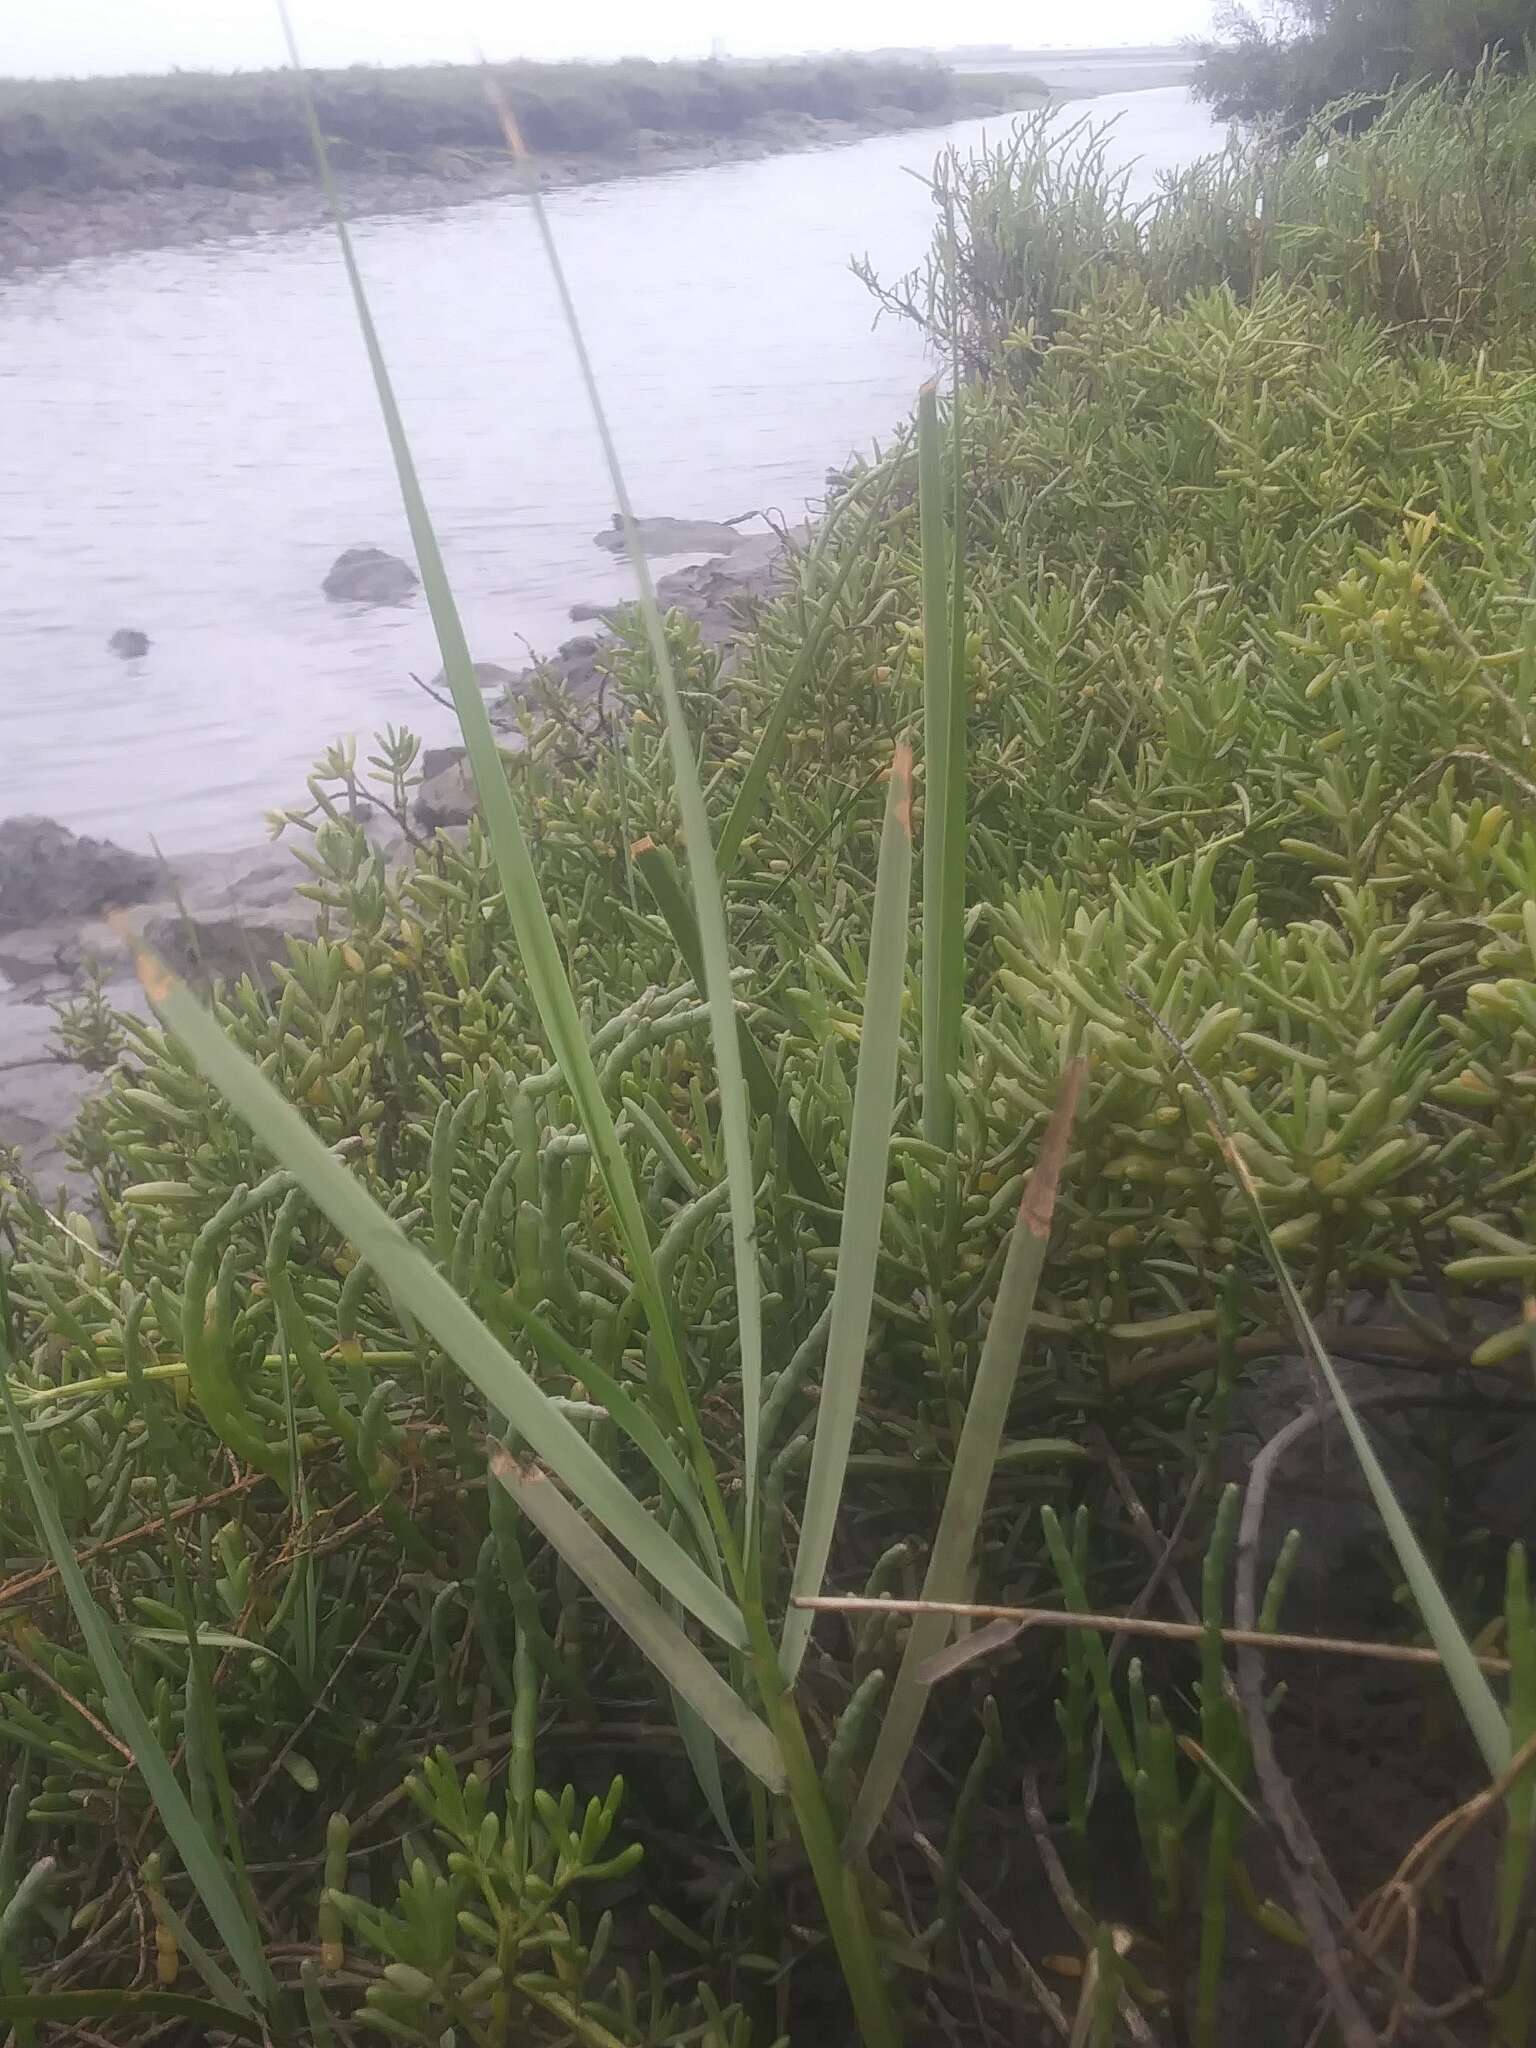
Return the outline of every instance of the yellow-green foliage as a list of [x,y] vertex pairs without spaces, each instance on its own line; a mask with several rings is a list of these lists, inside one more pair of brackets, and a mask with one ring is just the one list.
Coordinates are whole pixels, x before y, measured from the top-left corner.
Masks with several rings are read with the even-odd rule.
[[[1225,1269],[1245,1265],[1247,1322],[1262,1329],[1273,1308],[1237,1195],[1218,1172],[1206,1112],[1140,1004],[1157,1011],[1217,1087],[1283,1233],[1323,1298],[1399,1279],[1458,1297],[1482,1284],[1466,1223],[1518,1236],[1532,952],[1523,910],[1536,870],[1524,780],[1526,709],[1536,674],[1524,539],[1536,520],[1533,384],[1524,374],[1409,351],[1303,295],[1210,293],[1165,316],[1131,286],[1102,292],[1066,325],[1025,396],[998,382],[975,396],[966,427],[975,492],[968,576],[972,940],[958,1154],[942,1169],[912,1147],[902,1172],[956,1177],[956,1239],[931,1272],[896,1187],[887,1232],[888,1365],[899,1384],[943,1386],[948,1345],[974,1336],[1014,1177],[1029,1157],[1074,1013],[1099,1058],[1063,1240],[1045,1282],[1074,1366],[1134,1379],[1140,1345],[1211,1326]],[[560,1325],[579,1349],[624,1300],[600,1266],[616,1247],[508,951],[511,943],[482,839],[435,843],[396,884],[348,827],[326,823],[314,844],[335,936],[295,948],[275,1002],[245,988],[227,999],[236,1033],[400,1208],[428,1214],[445,1256],[484,1257],[486,1284],[527,1287],[532,1230],[544,1287],[563,1269],[562,1232],[592,1269],[564,1287]],[[901,505],[845,590],[806,706],[732,888],[750,1010],[814,1156],[835,1182],[841,1172],[884,759],[917,707],[916,512]],[[573,772],[553,724],[514,767],[546,886],[635,1164],[660,1224],[689,1213],[685,1258],[712,1378],[731,1373],[728,1259],[703,1019],[666,928],[624,861],[629,840],[676,833],[639,656],[627,658],[637,715],[625,739]],[[134,1253],[172,1280],[192,1234],[252,1167],[246,1136],[156,1041],[144,1072],[123,1078],[88,1119],[84,1152],[104,1166],[114,1231],[132,1221]],[[722,812],[800,627],[791,603],[768,619],[740,684],[720,689],[695,651],[690,700]],[[763,1126],[765,1284],[795,1311],[786,1350],[825,1298],[824,1222],[767,1170],[781,1136]],[[461,1130],[453,1169],[430,1186],[431,1130],[446,1104]],[[317,1224],[314,1289],[335,1291],[334,1258]],[[491,1180],[507,1142],[537,1148],[512,1179]],[[252,1346],[272,1339],[270,1303],[242,1309]],[[399,1346],[382,1299],[363,1289],[382,1343]],[[938,1335],[930,1293],[959,1321]]]
[[[1536,831],[1529,724],[1536,715],[1536,391],[1519,333],[1498,329],[1489,355],[1448,347],[1436,315],[1409,330],[1351,301],[1334,273],[1172,287],[1131,261],[1061,294],[1050,346],[1010,325],[1005,365],[966,396],[969,974],[952,1154],[919,1136],[916,987],[910,988],[875,1323],[847,1495],[858,1578],[902,1583],[891,1535],[927,1528],[977,1362],[1005,1238],[1069,1040],[1093,1058],[1028,1360],[978,1551],[978,1591],[1058,1588],[1030,1519],[1041,1495],[1070,1507],[1092,1415],[1165,1455],[1212,1382],[1225,1317],[1250,1356],[1290,1345],[1264,1259],[1171,1032],[1220,1106],[1316,1309],[1367,1290],[1396,1347],[1431,1363],[1516,1360],[1536,1253],[1529,1138],[1536,1058]],[[222,1660],[218,1713],[256,1857],[317,1854],[318,1815],[282,1805],[282,1783],[335,1773],[377,1798],[429,1739],[467,1747],[512,1700],[513,1647],[576,1712],[632,1701],[645,1681],[546,1557],[524,1556],[512,1508],[465,1484],[480,1462],[454,1374],[304,1201],[271,1184],[244,1131],[159,1033],[131,1026],[133,1058],[87,1115],[77,1143],[102,1192],[100,1230],[10,1193],[4,1270],[20,1397],[80,1548],[117,1531],[110,1585],[140,1687],[171,1738],[183,1725],[185,1654],[165,1648],[179,1596],[159,1541],[132,1537],[159,1497],[196,1504],[193,1598],[203,1619],[255,1646]],[[647,1363],[616,1234],[524,985],[483,834],[437,837],[393,873],[339,816],[300,836],[326,929],[292,949],[274,991],[225,991],[222,1019],[638,1484],[643,1468],[591,1399],[583,1364],[647,1401]],[[782,1096],[753,1131],[768,1349],[764,1578],[774,1601],[807,1438],[836,1217],[792,1185],[785,1116],[841,1198],[886,764],[919,713],[922,641],[917,508],[903,459],[875,531],[853,561],[726,894],[745,1013]],[[599,1067],[655,1230],[718,1468],[740,1456],[732,1269],[705,1010],[628,849],[645,836],[677,852],[675,805],[639,636],[618,649],[608,706],[628,714],[594,740],[535,708],[509,771]],[[837,563],[835,542],[721,674],[685,625],[673,629],[712,816],[724,818]],[[29,1675],[0,1672],[0,1745],[42,1755],[31,1800],[81,1881],[141,1800],[100,1737]],[[32,1629],[26,1654],[88,1704],[96,1681],[69,1641]],[[0,1555],[29,1558],[35,1543],[13,1492],[0,1502]],[[346,1712],[316,1709],[317,1686],[346,1653]],[[873,1631],[856,1647],[855,1678],[880,1661]],[[274,1475],[247,1488],[228,1451]]]

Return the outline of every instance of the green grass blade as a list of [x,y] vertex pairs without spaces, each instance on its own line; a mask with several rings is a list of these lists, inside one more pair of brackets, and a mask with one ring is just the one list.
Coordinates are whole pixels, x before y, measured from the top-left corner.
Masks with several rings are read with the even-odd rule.
[[[744,1018],[738,1019],[738,1034],[744,1078],[755,1114],[776,1119],[783,1110],[787,1171],[798,1194],[824,1208],[834,1207],[834,1198],[804,1142],[792,1113],[782,1104],[779,1086]],[[696,920],[670,854],[647,837],[632,849],[633,861],[672,932],[685,965],[698,987],[703,988],[703,965]]]
[[[924,1600],[960,1600],[1005,1424],[1048,1244],[1057,1193],[1087,1062],[1074,1057],[1065,1070],[1061,1090],[1014,1225],[923,1588]],[[867,1847],[897,1785],[919,1727],[928,1692],[920,1669],[943,1648],[953,1620],[943,1615],[915,1615],[884,1720],[850,1823],[843,1853],[853,1855]]]
[[923,618],[924,772],[922,963],[922,1101],[924,1138],[947,1149],[955,1135],[951,1084],[958,1060],[960,1001],[963,988],[963,930],[952,903],[954,873],[959,872],[963,896],[963,812],[953,808],[957,778],[963,808],[964,762],[956,748],[949,543],[945,520],[943,462],[935,385],[929,382],[920,393],[918,416],[918,469]]
[[959,1068],[965,989],[965,921],[968,773],[967,633],[965,603],[966,573],[966,482],[963,435],[964,405],[957,355],[952,403],[952,495],[948,762],[945,809],[940,988],[940,1050],[944,1064],[945,1098],[952,1135],[954,1124],[952,1081]]
[[[734,870],[743,840],[782,758],[786,735],[802,693],[813,675],[820,646],[853,566],[863,558],[868,543],[884,511],[899,465],[899,447],[885,466],[857,528],[845,548],[842,561],[818,605],[809,630],[763,724],[759,739],[721,830],[716,852],[717,866],[724,877]],[[828,537],[834,530],[835,512],[824,531]]]
[[[1536,1734],[1536,1628],[1533,1623],[1528,1564],[1524,1545],[1518,1542],[1510,1547],[1506,1568],[1506,1644],[1511,1666],[1508,1692],[1511,1747],[1517,1756]],[[1536,1837],[1536,1778],[1528,1767],[1505,1801],[1505,1833],[1499,1873],[1497,1934],[1501,1964],[1505,1964],[1524,1926],[1523,1904]],[[1514,1981],[1498,2010],[1510,2043],[1528,2042],[1536,2033],[1536,1956],[1530,1955],[1527,1935],[1527,1950],[1514,1965]]]
[[[762,1393],[762,1320],[748,1100],[743,1078],[723,895],[698,768],[646,557],[638,539],[632,504],[580,320],[536,180],[528,179],[526,190],[596,427],[639,592],[641,609],[662,695],[698,928],[719,1086],[719,1106],[729,1192],[742,1388],[746,1527],[750,1533],[754,1522]],[[515,121],[489,69],[486,85],[515,158],[527,160]]]
[[778,1746],[766,1724],[758,1718],[540,1468],[522,1465],[498,1447],[491,1455],[492,1474],[674,1691],[681,1694],[703,1722],[738,1759],[773,1792],[785,1789],[787,1779]]
[[670,1686],[670,1699],[682,1744],[708,1809],[725,1842],[743,1869],[749,1869],[750,1865],[737,1836],[726,1804],[719,1745],[713,1733],[682,1692]]
[[730,1548],[713,1472],[694,1411],[681,1351],[657,1271],[645,1216],[598,1077],[473,668],[471,656],[397,402],[284,0],[277,2],[307,118],[319,172],[331,207],[356,314],[381,409],[421,576],[498,871],[529,985],[611,1202],[665,1373],[668,1390],[728,1557]]
[[580,1381],[649,1460],[659,1479],[687,1518],[705,1556],[712,1553],[713,1537],[707,1513],[691,1474],[648,1407],[629,1392],[604,1366],[568,1342],[543,1316],[508,1297],[501,1305],[505,1313],[526,1333],[536,1350]]
[[174,1938],[178,1950],[192,1965],[215,2001],[242,2010],[246,2005],[238,1988],[224,1970],[218,1958],[211,1953],[189,1928],[182,1916],[162,1893],[157,1908],[159,1919]]
[[1229,1165],[1249,1202],[1266,1256],[1303,1351],[1323,1379],[1337,1409],[1419,1612],[1490,1774],[1496,1777],[1508,1767],[1512,1753],[1508,1722],[1406,1516],[1274,1239],[1248,1168],[1224,1128],[1218,1127],[1218,1136]]
[[1186,1068],[1204,1102],[1222,1154],[1248,1206],[1283,1303],[1304,1355],[1324,1382],[1337,1409],[1403,1573],[1469,1727],[1491,1774],[1497,1778],[1508,1766],[1512,1752],[1509,1725],[1400,1504],[1275,1240],[1252,1174],[1235,1143],[1220,1104],[1178,1040],[1149,1005],[1137,1003]]
[[256,2003],[269,2011],[277,2002],[277,1990],[256,1933],[242,1906],[222,1858],[206,1837],[137,1697],[120,1656],[109,1621],[94,1600],[17,1409],[11,1389],[9,1350],[0,1334],[0,1391],[13,1445],[31,1495],[35,1520],[72,1608],[104,1692],[112,1724],[130,1751],[193,1886]]
[[[900,1045],[910,905],[912,756],[904,741],[897,748],[889,782],[878,865],[841,1230],[825,1364],[791,1597],[820,1594],[833,1541],[860,1397],[885,1208]],[[811,1612],[791,1605],[785,1622],[780,1657],[786,1682],[794,1683],[813,1624]]]
[[722,1639],[740,1648],[746,1639],[741,1615],[727,1595],[664,1531],[564,1415],[550,1402],[446,1279],[242,1051],[231,1043],[189,990],[146,955],[140,955],[140,974],[162,1019],[210,1082],[386,1282],[394,1298],[427,1328],[473,1383],[623,1546],[693,1614]]

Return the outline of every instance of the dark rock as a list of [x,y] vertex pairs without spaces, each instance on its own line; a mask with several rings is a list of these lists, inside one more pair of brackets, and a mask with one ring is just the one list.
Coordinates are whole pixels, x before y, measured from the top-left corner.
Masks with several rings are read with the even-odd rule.
[[[684,520],[668,517],[637,519],[635,526],[638,543],[647,556],[686,553],[722,553],[741,545],[742,538],[734,525],[704,520]],[[625,538],[619,517],[615,514],[611,528],[593,537],[596,546],[616,555],[625,552]]]
[[153,894],[161,872],[154,858],[125,850],[110,842],[78,836],[53,820],[32,815],[0,820],[0,932],[12,932],[55,919],[87,917],[143,901]]
[[457,747],[425,749],[422,758],[423,779],[418,788],[415,803],[415,815],[420,824],[430,830],[465,825],[476,814],[478,807],[477,793],[465,750]]
[[580,602],[570,606],[568,615],[572,622],[581,623],[595,621],[610,622],[619,607],[613,606],[604,606],[588,602]]
[[286,844],[203,857],[184,865],[171,900],[162,900],[147,916],[144,931],[149,944],[185,978],[203,984],[234,981],[247,974],[260,985],[271,981],[274,964],[285,961],[288,937],[313,930],[316,906],[297,892],[304,873]]
[[[472,667],[476,683],[482,691],[503,690],[518,680],[518,671],[493,662],[473,662]],[[432,687],[445,694],[449,689],[446,671],[440,669],[432,680]]]
[[196,983],[233,982],[247,975],[260,986],[271,982],[274,964],[285,959],[291,925],[251,919],[240,915],[195,915],[178,911],[148,920],[144,935],[149,945],[181,976]]
[[323,592],[332,600],[371,603],[400,603],[410,598],[419,586],[419,576],[408,563],[375,547],[361,546],[345,550],[337,559],[323,581]]
[[147,654],[151,643],[148,636],[138,629],[120,628],[111,635],[107,644],[110,651],[125,659],[139,658]]
[[[728,646],[745,632],[754,606],[772,596],[785,580],[785,542],[776,532],[744,538],[729,558],[718,558],[671,572],[657,581],[656,594],[661,608],[680,610],[695,620],[707,645]],[[790,539],[802,538],[803,529]]]
[[[663,611],[678,611],[695,621],[704,644],[726,655],[747,630],[757,607],[787,583],[787,552],[808,542],[811,528],[803,524],[784,535],[777,531],[743,537],[734,532],[731,554],[679,569],[657,580],[656,596]],[[577,635],[562,644],[556,655],[515,677],[505,693],[513,706],[536,682],[545,687],[557,684],[574,710],[598,702],[606,679],[606,663],[614,642],[612,630],[601,635]],[[572,606],[571,618],[599,618],[611,629],[617,628],[630,607]],[[443,787],[443,816],[459,823],[474,808],[461,809],[460,792],[450,782]],[[493,721],[507,726],[515,721],[515,712],[503,707],[493,711]]]

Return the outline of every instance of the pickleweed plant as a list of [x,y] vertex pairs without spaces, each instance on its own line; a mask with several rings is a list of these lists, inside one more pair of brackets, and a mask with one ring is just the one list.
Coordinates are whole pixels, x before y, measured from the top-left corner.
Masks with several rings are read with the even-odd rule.
[[[315,920],[274,962],[196,994],[142,953],[151,1016],[109,1020],[112,1065],[71,1142],[90,1193],[58,1207],[0,1171],[5,1490],[0,1495],[0,2021],[257,2038],[692,2040],[765,2048],[787,2033],[889,2042],[1017,2008],[1061,2037],[1219,2040],[1251,1967],[1294,1966],[1310,1927],[1259,1883],[1274,1824],[1270,1752],[1227,1667],[1228,1563],[1243,1577],[1225,1436],[1248,1372],[1307,1358],[1381,1506],[1369,1572],[1445,1675],[1413,1666],[1426,1739],[1487,1794],[1457,1831],[1508,1818],[1466,2010],[1516,2044],[1530,2028],[1530,1600],[1475,1476],[1523,1427],[1536,1263],[1527,1153],[1536,999],[1532,388],[1498,292],[1456,322],[1395,317],[1341,273],[1346,182],[1265,168],[1273,266],[1200,268],[1193,245],[1240,159],[1209,167],[1084,252],[1100,207],[1092,161],[1047,187],[1029,143],[942,190],[934,328],[974,378],[862,466],[725,671],[641,580],[590,717],[539,697],[488,719],[345,224],[341,244],[480,805],[457,834],[421,825],[414,735],[332,750],[281,819]],[[1132,1645],[1094,1629],[955,1638],[954,1605],[997,1598],[1046,1611],[1183,1613],[1188,1639]],[[1436,1449],[1434,1512],[1407,1512],[1353,1367],[1402,1366],[1398,1408]],[[1062,1938],[993,1904],[1047,1850],[1069,1898],[1074,1977],[1034,1967]],[[1434,100],[1373,131],[1371,164],[1413,175]],[[901,1604],[843,1616],[799,1604],[841,1588]],[[378,802],[400,829],[387,853],[361,815]],[[1490,135],[1516,105],[1490,85]]]

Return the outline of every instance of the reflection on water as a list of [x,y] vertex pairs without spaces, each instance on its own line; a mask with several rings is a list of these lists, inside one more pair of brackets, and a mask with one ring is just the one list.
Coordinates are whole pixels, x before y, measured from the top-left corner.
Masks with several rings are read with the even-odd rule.
[[[0,815],[33,810],[133,843],[182,848],[249,842],[262,807],[294,798],[320,746],[398,720],[440,739],[447,721],[411,681],[439,667],[424,604],[366,612],[327,603],[318,586],[336,553],[359,541],[409,553],[403,518],[332,236],[321,231],[98,260],[0,287],[0,562]],[[889,434],[924,371],[917,334],[887,321],[871,332],[871,302],[846,267],[850,252],[868,253],[887,277],[919,260],[931,226],[927,194],[904,170],[1007,127],[999,120],[883,137],[842,148],[560,192],[548,201],[640,511],[723,518],[760,506],[797,516],[831,464]],[[508,199],[360,225],[356,239],[476,658],[519,665],[528,644],[546,650],[569,633],[567,607],[626,594],[626,571],[590,544],[612,507],[526,205]],[[1120,113],[1116,155],[1139,158],[1138,187],[1219,141],[1206,115],[1174,89],[1095,102],[1094,114]],[[153,643],[144,659],[123,661],[105,643],[121,627],[142,629]]]

